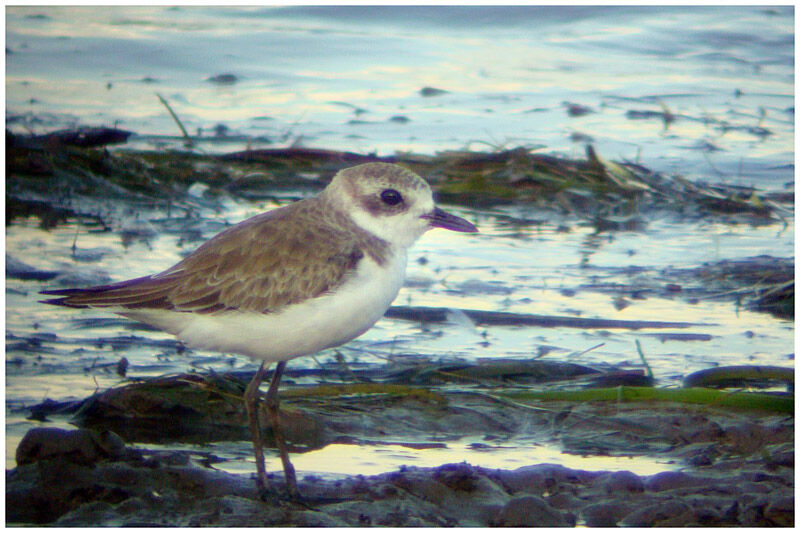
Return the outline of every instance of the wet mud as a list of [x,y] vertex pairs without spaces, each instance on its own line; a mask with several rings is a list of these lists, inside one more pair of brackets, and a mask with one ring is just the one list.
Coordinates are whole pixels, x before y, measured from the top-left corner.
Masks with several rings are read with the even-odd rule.
[[[271,474],[272,493],[260,496],[251,475],[224,472],[217,456],[174,449],[148,449],[147,440],[199,439],[203,435],[185,430],[205,419],[209,438],[245,438],[243,413],[223,399],[224,408],[181,404],[172,393],[170,410],[162,397],[157,409],[148,409],[143,394],[133,385],[95,397],[92,413],[85,413],[87,401],[77,408],[76,423],[93,429],[36,428],[28,432],[16,450],[17,467],[7,472],[7,523],[67,526],[543,526],[791,526],[794,522],[794,414],[661,402],[523,402],[507,398],[495,390],[421,390],[398,386],[289,388],[283,396],[282,419],[295,454],[330,443],[406,442],[410,447],[445,446],[453,439],[472,437],[474,447],[525,446],[556,441],[570,455],[656,455],[681,467],[642,477],[629,471],[585,471],[554,464],[530,464],[513,470],[480,468],[466,463],[447,464],[434,468],[407,467],[379,475],[322,476],[299,472],[300,502],[286,499],[281,473]],[[200,381],[180,377],[174,380],[211,404]],[[227,414],[227,422],[206,414],[191,415],[202,410]],[[159,424],[141,423],[148,413],[158,413]],[[241,426],[241,434],[219,430],[222,424]],[[155,388],[164,391],[164,379]]]

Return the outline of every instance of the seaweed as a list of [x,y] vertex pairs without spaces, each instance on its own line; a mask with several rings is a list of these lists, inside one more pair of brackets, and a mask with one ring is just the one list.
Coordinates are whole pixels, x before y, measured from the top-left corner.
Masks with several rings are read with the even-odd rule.
[[[649,209],[664,209],[688,216],[722,216],[760,220],[783,219],[794,211],[792,195],[763,193],[754,188],[692,181],[678,175],[668,177],[631,162],[613,162],[600,157],[591,145],[587,145],[584,161],[537,153],[537,148],[521,147],[488,151],[451,151],[430,155],[400,153],[390,156],[298,147],[251,150],[216,155],[174,151],[139,151],[71,146],[56,139],[15,135],[7,131],[7,181],[14,189],[37,188],[37,180],[58,178],[71,189],[87,194],[98,194],[110,190],[120,194],[126,191],[174,200],[181,189],[184,195],[191,184],[199,181],[208,184],[212,190],[251,195],[254,189],[267,187],[273,190],[301,185],[320,189],[340,169],[362,163],[380,161],[404,165],[426,177],[441,200],[452,203],[482,206],[521,202],[567,211],[611,228],[625,229],[636,215]],[[194,142],[182,128],[184,141]],[[248,178],[254,175],[266,177],[255,182]]]
[[690,404],[700,404],[712,407],[724,407],[768,411],[794,415],[794,395],[782,395],[746,392],[726,392],[700,387],[667,389],[648,387],[615,387],[580,390],[536,391],[509,391],[495,392],[496,395],[504,396],[518,401],[573,402],[672,402]]

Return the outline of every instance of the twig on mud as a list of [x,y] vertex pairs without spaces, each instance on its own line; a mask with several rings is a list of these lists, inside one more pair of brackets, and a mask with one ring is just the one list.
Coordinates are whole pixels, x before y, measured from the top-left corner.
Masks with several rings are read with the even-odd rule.
[[[294,130],[297,125],[303,120],[308,111],[306,108],[293,123],[277,137],[283,142],[287,141],[290,137],[294,135]],[[303,136],[302,134],[299,134],[291,144],[292,147],[299,146],[301,140]]]
[[73,256],[76,254],[77,246],[77,240],[79,232],[79,228],[77,225],[76,228],[75,233],[71,249]]
[[155,93],[161,102],[166,108],[170,114],[173,119],[176,123],[181,131],[186,143],[185,143],[187,147],[192,147],[194,144],[188,133],[179,118],[173,110],[169,104],[159,93]]
[[639,355],[646,369],[647,374],[650,379],[655,379],[651,368],[646,360],[639,340],[635,339],[635,344]]
[[579,357],[587,353],[605,345],[605,343],[603,342],[591,347],[581,351],[568,354],[566,358],[569,359]]
[[350,378],[355,382],[363,382],[364,380],[360,379],[350,368],[341,352],[338,350],[334,350],[335,355],[335,359],[338,365],[342,370],[344,375]]
[[514,401],[510,399],[479,391],[461,391],[460,392],[490,399],[497,402],[514,407],[530,410],[550,412],[556,412],[552,409],[550,409],[526,404]]

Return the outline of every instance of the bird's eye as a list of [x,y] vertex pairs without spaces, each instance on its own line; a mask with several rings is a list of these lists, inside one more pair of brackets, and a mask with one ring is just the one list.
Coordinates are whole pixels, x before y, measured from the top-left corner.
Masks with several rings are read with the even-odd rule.
[[386,189],[381,192],[380,196],[382,201],[386,204],[392,206],[399,204],[403,201],[401,194],[397,191],[393,189]]

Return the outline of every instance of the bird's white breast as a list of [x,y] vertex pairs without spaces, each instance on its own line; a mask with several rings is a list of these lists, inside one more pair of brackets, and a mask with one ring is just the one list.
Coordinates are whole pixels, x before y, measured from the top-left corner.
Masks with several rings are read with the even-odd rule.
[[249,312],[232,311],[207,314],[180,313],[170,311],[126,312],[126,316],[149,323],[174,334],[189,347],[239,354],[271,362],[290,359],[346,343],[362,334],[381,318],[400,290],[404,278],[406,263],[406,249],[395,249],[383,266],[379,265],[368,256],[364,257],[346,281],[330,293],[286,307],[276,312],[262,314]]

